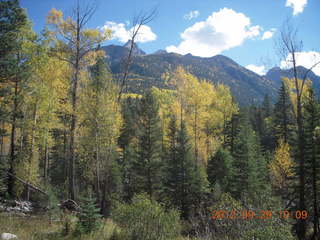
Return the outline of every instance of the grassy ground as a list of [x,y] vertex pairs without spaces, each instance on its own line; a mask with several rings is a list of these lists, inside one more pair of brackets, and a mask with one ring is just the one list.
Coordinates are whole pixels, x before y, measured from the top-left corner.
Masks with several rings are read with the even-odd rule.
[[[119,228],[109,219],[104,221],[100,229],[88,235],[76,236],[72,233],[75,227],[72,223],[72,221],[67,222],[69,223],[70,233],[65,235],[66,222],[65,220],[57,219],[51,222],[48,216],[33,216],[23,217],[0,215],[0,234],[5,232],[10,233],[17,235],[19,240],[126,240],[116,233],[114,236],[114,232],[119,232]],[[176,240],[190,240],[192,239],[180,237]]]
[[71,233],[67,234],[63,234],[65,226],[63,221],[50,221],[48,217],[42,217],[36,216],[26,217],[8,216],[0,215],[0,234],[5,232],[10,233],[17,235],[19,240],[59,240],[57,239],[66,240],[73,240],[77,239],[82,240],[82,239],[91,240],[106,240],[110,239],[115,229],[115,225],[113,224],[111,220],[105,220],[100,230],[88,235],[79,236],[75,236]]

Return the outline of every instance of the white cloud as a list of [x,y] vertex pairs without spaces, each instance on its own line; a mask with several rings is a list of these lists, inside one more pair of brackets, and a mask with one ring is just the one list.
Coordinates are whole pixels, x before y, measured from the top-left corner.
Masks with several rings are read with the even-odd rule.
[[[310,51],[308,52],[297,52],[296,55],[296,60],[297,66],[302,66],[308,69],[312,67],[317,63],[320,62],[320,52]],[[285,69],[292,68],[292,59],[291,55],[288,55],[285,61],[281,61],[280,66],[281,68]],[[320,64],[319,64],[311,70],[317,75],[320,76]]]
[[268,31],[265,31],[263,34],[262,38],[260,39],[264,40],[272,38],[276,30],[277,29],[273,28]]
[[252,64],[248,65],[247,64],[246,68],[258,74],[259,75],[265,75],[266,71],[265,66],[261,65],[263,66],[259,66]]
[[218,54],[233,47],[239,46],[247,39],[253,38],[259,35],[261,30],[261,26],[252,26],[249,18],[242,13],[238,13],[231,9],[224,8],[217,12],[213,12],[205,21],[198,22],[188,28],[181,34],[182,42],[177,46],[170,45],[165,49],[169,52],[174,52],[182,54],[192,53],[192,55],[204,57],[210,57]]
[[[133,28],[127,30],[126,28],[126,24],[122,23],[116,23],[108,20],[102,28],[103,29],[110,29],[112,32],[112,39],[115,39],[123,43],[127,42],[131,37],[131,34],[133,30]],[[157,37],[155,33],[153,33],[150,27],[146,25],[142,25],[139,30],[139,32],[137,36],[136,37],[136,42],[140,42],[142,43],[151,41],[156,40]]]
[[199,16],[200,12],[197,10],[193,10],[195,11],[190,11],[189,13],[184,15],[184,19],[190,20],[194,18],[197,18]]
[[303,12],[304,9],[307,4],[307,1],[309,0],[287,0],[286,3],[286,7],[292,7],[293,9],[293,15],[296,15]]

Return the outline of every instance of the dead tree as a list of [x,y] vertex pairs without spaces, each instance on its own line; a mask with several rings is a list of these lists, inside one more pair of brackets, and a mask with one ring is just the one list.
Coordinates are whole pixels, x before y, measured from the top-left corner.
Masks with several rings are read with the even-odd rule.
[[155,18],[157,11],[156,7],[153,10],[147,13],[143,12],[141,12],[136,16],[134,18],[132,22],[131,34],[129,52],[127,58],[125,59],[124,66],[124,71],[123,76],[120,83],[120,87],[118,97],[118,102],[120,102],[122,94],[127,83],[127,81],[129,73],[130,66],[132,62],[133,57],[133,53],[136,39],[142,26],[148,24]]
[[71,79],[71,102],[72,110],[70,128],[70,143],[68,160],[69,158],[69,171],[68,175],[69,183],[69,196],[73,201],[75,198],[75,187],[76,141],[76,132],[78,119],[77,115],[78,103],[78,93],[80,74],[81,70],[87,66],[86,59],[85,59],[88,53],[96,49],[101,43],[108,38],[102,34],[96,37],[91,37],[85,32],[87,31],[86,26],[89,21],[94,14],[97,8],[96,5],[80,5],[78,0],[76,8],[74,10],[72,18],[66,20],[62,23],[68,24],[68,28],[64,27],[64,25],[59,22],[57,24],[54,20],[51,24],[53,27],[53,31],[55,34],[55,40],[57,44],[52,49],[51,54],[59,59],[68,63],[71,67],[73,71]]
[[[298,207],[300,211],[306,210],[306,194],[305,189],[306,185],[305,166],[305,143],[304,139],[305,135],[304,132],[302,106],[302,96],[304,88],[308,75],[319,63],[320,62],[316,63],[304,73],[302,79],[299,79],[298,74],[297,56],[302,50],[303,46],[302,41],[298,41],[297,34],[297,29],[293,27],[288,19],[283,26],[280,33],[280,37],[278,43],[278,50],[281,58],[288,62],[292,68],[293,72],[294,90],[296,95],[297,103],[295,107],[296,113],[296,118],[298,142],[297,161],[298,159],[298,176],[299,180],[298,187]],[[305,240],[306,235],[307,225],[306,219],[297,219],[296,231],[298,236],[299,240]],[[301,84],[298,82],[301,81]]]

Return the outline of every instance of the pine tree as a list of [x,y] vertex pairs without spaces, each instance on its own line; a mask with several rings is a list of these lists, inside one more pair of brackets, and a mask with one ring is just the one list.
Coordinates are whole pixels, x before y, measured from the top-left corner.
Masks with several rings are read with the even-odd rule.
[[207,170],[208,179],[212,188],[217,182],[221,187],[224,192],[230,192],[231,182],[233,174],[233,159],[229,151],[222,148],[219,148],[215,154],[215,155],[211,157],[208,163]]
[[138,122],[138,137],[137,156],[132,166],[135,180],[134,181],[135,188],[139,192],[146,192],[149,196],[151,200],[160,189],[161,175],[161,151],[162,147],[161,144],[162,136],[159,112],[159,106],[155,98],[149,90],[143,97],[140,102],[138,110],[139,117]]

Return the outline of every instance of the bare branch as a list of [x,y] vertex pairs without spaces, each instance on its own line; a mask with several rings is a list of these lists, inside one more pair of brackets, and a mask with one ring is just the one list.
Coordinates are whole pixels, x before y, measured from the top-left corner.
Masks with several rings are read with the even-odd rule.
[[125,68],[123,77],[120,86],[120,88],[118,96],[118,102],[120,102],[121,98],[124,88],[126,85],[129,73],[129,69],[132,61],[132,57],[136,38],[138,34],[141,27],[149,23],[153,20],[154,20],[157,14],[157,8],[155,8],[148,12],[141,12],[133,18],[132,24],[131,41],[129,52],[125,62]]
[[300,93],[300,96],[299,96],[301,99],[303,87],[307,78],[308,75],[312,70],[314,68],[319,64],[320,64],[320,60],[319,62],[317,62],[306,71],[303,77],[303,79],[301,89],[302,89]]

